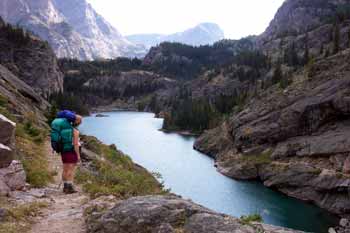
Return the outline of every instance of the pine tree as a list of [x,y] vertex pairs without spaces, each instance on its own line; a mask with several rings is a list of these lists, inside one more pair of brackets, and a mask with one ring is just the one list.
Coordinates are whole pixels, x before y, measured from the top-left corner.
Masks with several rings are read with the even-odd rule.
[[334,26],[334,30],[333,45],[333,54],[335,54],[339,52],[340,46],[340,28],[338,22],[336,22]]

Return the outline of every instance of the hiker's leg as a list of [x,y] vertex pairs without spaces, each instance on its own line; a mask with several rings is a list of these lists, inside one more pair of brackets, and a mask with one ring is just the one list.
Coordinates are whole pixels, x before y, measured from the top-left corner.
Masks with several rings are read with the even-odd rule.
[[72,183],[74,179],[74,175],[75,167],[77,165],[73,164],[67,164],[67,180],[65,181],[70,182]]
[[71,170],[70,177],[71,181],[73,182],[74,180],[75,172],[77,165],[78,164],[73,163],[75,164],[71,164],[71,167],[72,165],[70,172]]
[[67,182],[69,179],[69,171],[70,169],[69,164],[63,164],[62,180],[63,182]]

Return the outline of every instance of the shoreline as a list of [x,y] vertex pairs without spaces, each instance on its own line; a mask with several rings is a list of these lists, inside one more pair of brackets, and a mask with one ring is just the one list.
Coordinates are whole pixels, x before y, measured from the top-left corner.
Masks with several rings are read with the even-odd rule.
[[196,137],[200,136],[200,134],[194,133],[190,131],[182,130],[171,130],[163,129],[164,128],[158,130],[165,133],[175,133],[183,136],[187,136]]
[[[340,220],[343,216],[333,213],[319,206],[312,202],[307,201],[287,195],[287,194],[278,190],[270,189],[276,192],[284,195],[287,197],[293,198],[297,200],[302,202],[311,204],[311,205],[319,208],[326,211],[331,215],[339,219],[336,220]],[[193,133],[189,131],[183,130],[174,130],[158,129],[158,131],[171,134],[171,133],[178,134],[182,136],[194,137],[198,137],[200,134]],[[240,181],[259,181],[257,180],[258,179],[254,180],[235,179],[219,171],[218,166],[215,162],[214,167],[216,167],[217,172],[224,176],[229,178],[230,179]],[[124,112],[122,111],[129,112],[150,113],[152,112],[137,111],[121,109],[113,109],[115,110],[109,112]],[[206,156],[215,160],[215,156],[211,155],[208,154],[193,146],[193,149],[201,153],[206,155]],[[93,114],[101,114],[105,115],[106,113],[108,116],[108,112],[100,111],[96,112],[91,113]],[[158,117],[154,116],[156,117],[154,118],[160,118]],[[146,170],[149,172],[147,169]]]

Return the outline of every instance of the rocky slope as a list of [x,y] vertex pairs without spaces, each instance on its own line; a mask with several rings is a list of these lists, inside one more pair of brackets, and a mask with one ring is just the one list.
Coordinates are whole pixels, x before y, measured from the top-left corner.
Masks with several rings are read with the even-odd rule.
[[163,42],[176,42],[189,45],[196,46],[212,44],[220,40],[224,39],[224,33],[218,24],[211,23],[202,23],[194,27],[181,32],[176,33],[168,35],[156,34],[136,34],[125,37],[130,41],[136,44],[141,44],[149,48],[157,45]]
[[111,209],[103,212],[93,211],[87,221],[88,227],[87,232],[92,233],[108,233],[117,232],[140,233],[148,233],[152,232],[165,233],[174,233],[178,232],[189,233],[206,233],[210,232],[231,233],[252,233],[257,232],[280,233],[285,233],[300,232],[293,230],[275,227],[255,222],[245,223],[241,220],[225,215],[217,213],[196,204],[188,200],[185,200],[175,196],[145,196],[139,197],[131,198],[122,202],[118,203]]
[[[84,80],[79,89],[74,91],[75,95],[80,96],[84,103],[93,108],[99,107],[99,109],[118,109],[141,110],[150,111],[149,106],[152,95],[168,96],[169,91],[177,86],[177,82],[164,76],[151,72],[139,70],[130,70],[132,71],[119,72],[108,75],[97,75],[91,78]],[[72,76],[66,79],[74,79],[74,77]],[[70,73],[68,69],[65,73]],[[74,74],[79,76],[79,72]]]
[[239,40],[222,40],[213,44],[199,47],[195,47],[188,45],[177,43],[164,42],[154,48],[153,46],[143,60],[143,65],[152,71],[166,75],[175,79],[186,80],[196,79],[203,71],[232,63],[232,61],[237,54],[243,51],[251,51],[256,47],[252,36]]
[[[38,94],[46,98],[47,98],[54,93],[63,91],[63,74],[58,67],[57,60],[51,48],[46,43],[31,35],[23,33],[22,29],[17,29],[9,25],[5,25],[0,22],[0,64],[8,69],[12,74],[20,79],[33,88],[36,93],[32,99],[36,99]],[[22,85],[15,85],[15,87],[24,86]],[[16,79],[11,76],[11,80]]]
[[195,148],[215,158],[220,172],[235,179],[253,179],[260,180],[267,186],[299,199],[312,202],[319,206],[339,215],[349,216],[350,212],[349,192],[350,182],[350,161],[348,143],[348,128],[349,114],[348,110],[349,66],[350,50],[343,50],[350,46],[349,25],[349,1],[310,1],[288,0],[282,6],[265,32],[256,38],[256,46],[268,54],[272,62],[283,62],[287,53],[294,53],[301,59],[307,59],[308,63],[304,68],[295,67],[288,71],[288,63],[283,66],[282,74],[288,77],[292,85],[282,88],[280,84],[258,92],[256,97],[251,99],[242,111],[236,111],[231,117],[218,127],[204,133],[195,143]]
[[219,128],[204,133],[196,142],[195,148],[214,157],[217,161],[218,170],[228,176],[238,179],[258,179],[263,181],[266,186],[280,190],[288,195],[304,200],[310,201],[334,213],[345,215],[350,214],[350,206],[348,189],[350,185],[350,161],[348,143],[348,127],[349,115],[348,108],[349,70],[350,49],[337,55],[317,61],[310,69],[302,71],[294,77],[294,83],[285,90],[274,87],[248,104],[242,112],[233,116]]
[[10,0],[3,0],[0,4],[0,15],[8,22],[14,25],[19,25],[33,32],[44,40],[48,41],[58,57],[77,58],[83,60],[90,60],[100,58],[113,58],[119,56],[139,56],[145,53],[144,47],[133,44],[126,39],[100,15],[84,0]]
[[305,49],[308,48],[310,56],[316,57],[321,55],[332,54],[334,50],[334,39],[337,35],[340,38],[339,43],[339,49],[343,49],[349,47],[350,13],[349,6],[350,2],[346,0],[314,0],[310,1],[296,0],[287,0],[278,11],[265,32],[258,36],[256,42],[258,47],[269,53],[275,61],[284,56],[283,52],[293,47],[300,56],[304,56]]

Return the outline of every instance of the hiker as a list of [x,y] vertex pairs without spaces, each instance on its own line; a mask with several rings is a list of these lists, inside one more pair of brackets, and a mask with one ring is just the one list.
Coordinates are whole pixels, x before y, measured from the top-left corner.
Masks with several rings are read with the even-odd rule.
[[53,150],[60,154],[63,164],[62,180],[64,185],[63,190],[64,194],[71,194],[77,192],[73,185],[73,181],[75,172],[77,165],[80,161],[80,151],[79,132],[77,128],[82,122],[82,117],[72,112],[65,110],[57,114],[57,118],[52,122],[51,127],[51,142]]

